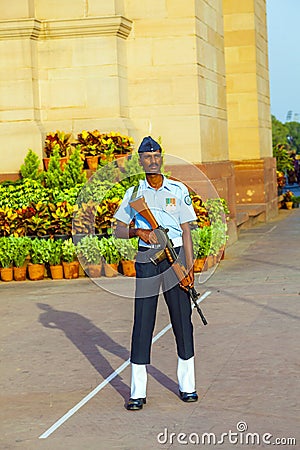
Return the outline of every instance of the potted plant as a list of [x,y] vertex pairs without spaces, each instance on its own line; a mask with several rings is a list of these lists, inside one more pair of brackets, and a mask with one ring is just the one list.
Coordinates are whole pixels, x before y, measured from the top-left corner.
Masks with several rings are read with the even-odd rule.
[[298,208],[299,208],[300,200],[300,196],[294,196],[293,201],[293,207]]
[[48,259],[50,271],[52,279],[62,279],[63,277],[62,255],[62,247],[63,241],[61,240],[57,240],[49,239],[49,259]]
[[213,262],[217,263],[222,259],[224,258],[225,245],[228,238],[227,231],[227,223],[219,219],[219,220],[214,221],[211,226],[212,231],[211,236],[211,252],[214,256],[215,257],[215,261]]
[[286,209],[291,210],[293,208],[293,204],[294,202],[295,196],[293,192],[289,190],[287,190],[283,195],[283,201],[285,205]]
[[277,190],[278,196],[282,195],[284,186],[286,185],[286,180],[284,172],[277,170],[276,169],[277,186]]
[[191,230],[192,241],[193,245],[194,267],[194,272],[200,272],[204,270],[204,265],[207,257],[209,253],[209,245],[207,227],[198,227]]
[[133,138],[125,135],[121,135],[120,133],[116,132],[112,132],[108,133],[103,133],[100,138],[101,142],[101,151],[104,156],[106,151],[111,152],[116,160],[118,168],[123,171],[126,162],[129,156],[132,152],[134,143]]
[[228,208],[226,200],[222,198],[211,198],[204,202],[205,209],[206,208],[207,209],[210,223],[213,223],[214,221],[221,220],[226,221],[228,216],[230,212]]
[[79,263],[77,259],[76,248],[76,247],[71,238],[68,238],[70,239],[64,241],[62,245],[62,263],[63,267],[64,275],[65,278],[70,279],[78,278],[79,276]]
[[112,231],[113,225],[115,222],[114,215],[121,202],[121,198],[115,198],[103,200],[98,207],[95,216],[95,228],[98,234],[110,234]]
[[89,169],[95,171],[98,166],[99,157],[100,153],[100,139],[99,141],[100,134],[98,130],[91,132],[85,130],[77,135],[77,143],[75,144],[80,150],[84,158]]
[[68,239],[71,235],[72,225],[72,216],[74,207],[66,201],[62,201],[64,202],[49,203],[50,219],[51,224],[49,228],[50,234],[54,236],[56,239],[60,239],[64,240]]
[[63,189],[65,185],[65,181],[63,175],[63,171],[61,167],[60,161],[59,150],[57,146],[53,151],[53,154],[51,155],[47,171],[44,174],[44,185],[50,192],[56,189]]
[[96,171],[98,167],[99,157],[98,151],[97,144],[93,144],[95,145],[88,145],[82,148],[81,152],[84,156],[87,166],[87,168],[93,171]]
[[84,162],[80,151],[80,147],[76,146],[74,150],[72,151],[66,164],[63,171],[62,180],[65,189],[70,189],[78,186],[78,184],[84,184],[87,180],[86,172],[83,170]]
[[100,245],[101,253],[105,261],[104,270],[107,277],[117,276],[118,270],[118,265],[120,261],[121,256],[116,246],[114,236],[109,236],[108,238],[104,237],[99,241]]
[[101,276],[102,264],[102,258],[101,247],[99,239],[95,236],[87,235],[80,240],[76,247],[77,254],[81,264],[85,269],[90,277],[94,278]]
[[27,235],[35,237],[37,236],[45,238],[49,238],[49,231],[51,222],[50,219],[50,215],[49,208],[47,204],[42,202],[39,202],[31,206],[24,211],[24,223]]
[[[207,200],[204,204],[208,211],[209,218],[211,226],[211,244],[210,255],[214,256],[216,260],[224,257],[225,244],[227,239],[227,221],[229,220],[229,216],[230,212],[226,200],[223,198],[213,198]],[[211,261],[211,257],[207,260],[208,265],[212,265]]]
[[65,133],[62,131],[57,131],[55,132],[49,133],[46,135],[45,142],[44,151],[46,155],[46,158],[43,158],[45,170],[47,171],[50,160],[50,157],[54,154],[54,150],[58,150],[60,158],[60,165],[62,170],[67,161],[68,152],[70,151],[71,147],[71,133]]
[[10,237],[1,237],[0,240],[0,270],[1,280],[4,281],[12,281],[13,279],[13,266],[12,268],[13,261],[14,239]]
[[26,274],[27,268],[26,259],[30,254],[31,242],[31,238],[24,236],[26,237],[18,237],[14,238],[13,257],[13,273],[15,281],[26,281]]
[[132,153],[134,141],[133,138],[125,135],[122,135],[118,132],[112,132],[108,133],[102,133],[100,137],[101,145],[101,149],[103,153],[104,150],[113,149],[113,154],[114,152],[115,157],[123,157],[128,154]]
[[190,196],[192,200],[192,204],[197,218],[195,223],[196,227],[201,227],[210,225],[210,221],[207,208],[206,208],[204,203],[202,199],[198,194],[192,193],[191,192]]
[[115,245],[121,257],[121,262],[123,274],[126,276],[132,277],[136,275],[135,266],[135,259],[138,249],[138,238],[133,238],[131,239],[115,239]]
[[73,238],[76,243],[86,235],[94,233],[94,229],[95,215],[97,211],[97,204],[91,199],[86,202],[82,202],[78,208],[77,204],[75,209],[74,207],[74,211],[72,223],[72,230]]
[[191,230],[192,239],[195,262],[194,271],[205,271],[213,265],[214,261],[212,254],[211,241],[212,243],[212,230],[211,226],[206,226]]
[[45,271],[45,265],[49,259],[49,245],[47,240],[43,240],[36,238],[31,240],[30,253],[30,261],[28,265],[28,271],[29,279],[34,281],[36,280],[40,280],[44,279]]
[[17,226],[16,221],[18,220],[18,216],[17,212],[12,210],[13,209],[8,206],[4,206],[3,208],[0,208],[0,236],[8,236],[13,233],[15,229]]

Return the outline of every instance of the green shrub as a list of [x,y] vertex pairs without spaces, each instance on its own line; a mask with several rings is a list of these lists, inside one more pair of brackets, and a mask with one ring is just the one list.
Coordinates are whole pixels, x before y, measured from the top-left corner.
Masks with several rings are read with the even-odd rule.
[[96,172],[91,178],[84,186],[81,191],[77,200],[77,203],[80,207],[84,203],[92,202],[100,204],[114,185],[114,183],[107,181],[102,181],[98,178],[100,173]]
[[30,258],[32,263],[35,264],[44,264],[48,262],[49,260],[50,248],[48,240],[35,238],[36,239],[32,239],[31,243],[30,252]]
[[49,199],[49,190],[42,186],[40,182],[32,179],[27,178],[13,182],[4,182],[0,184],[0,208],[7,206],[15,210],[19,208],[27,207],[31,204],[34,204],[39,202],[48,203]]
[[80,152],[80,148],[76,147],[73,151],[64,167],[64,170],[62,176],[62,184],[64,189],[68,189],[76,187],[76,185],[85,183],[87,180],[86,174],[83,170],[83,165],[84,163],[81,157]]
[[61,264],[62,256],[62,252],[63,252],[62,248],[62,244],[63,244],[62,240],[58,240],[56,241],[52,239],[49,239],[49,259],[48,261],[50,265],[59,265]]
[[0,267],[5,268],[11,267],[13,262],[13,258],[14,252],[15,241],[13,237],[1,237],[0,240]]
[[114,242],[117,249],[121,256],[121,259],[124,260],[131,261],[135,259],[138,249],[138,238],[125,239],[121,239],[117,238]]
[[12,239],[14,239],[13,254],[13,263],[15,267],[20,267],[24,266],[27,256],[30,255],[31,244],[32,240],[28,237],[16,237]]
[[228,208],[226,200],[222,198],[211,198],[204,202],[204,207],[207,209],[210,222],[212,223],[215,221],[221,220],[225,221],[228,216],[230,212]]
[[281,172],[285,172],[288,170],[293,170],[294,166],[293,165],[293,159],[290,154],[290,146],[287,144],[282,144],[278,143],[274,148],[273,146],[273,155],[276,159],[276,169]]
[[121,256],[117,248],[115,243],[116,239],[112,236],[111,236],[107,238],[104,237],[100,239],[100,247],[101,253],[105,260],[107,264],[117,264],[121,261]]
[[45,187],[46,187],[51,190],[64,188],[63,172],[60,166],[60,157],[59,150],[56,146],[53,151],[53,153],[50,157],[50,160],[47,172],[45,172],[44,177]]
[[78,197],[84,185],[82,184],[78,184],[75,186],[70,188],[64,189],[60,189],[56,188],[51,191],[49,195],[49,199],[52,203],[56,204],[60,202],[66,202],[71,205],[75,205],[77,202]]
[[92,236],[88,235],[83,237],[77,245],[76,249],[79,259],[82,259],[85,264],[100,264],[102,257],[100,241],[96,236]]
[[211,236],[211,248],[210,253],[216,255],[218,254],[220,250],[224,247],[228,238],[227,231],[227,223],[222,221],[223,220],[217,220],[212,223],[211,228],[212,231]]
[[62,245],[62,260],[65,262],[72,262],[76,260],[77,259],[76,248],[76,247],[71,238],[68,238],[70,239],[64,241]]
[[27,179],[35,180],[41,182],[43,177],[42,172],[39,170],[40,162],[38,155],[30,149],[29,150],[24,160],[24,164],[21,165],[20,171],[22,178]]
[[206,226],[202,228],[198,228],[191,230],[191,231],[193,246],[194,257],[195,259],[199,259],[206,258],[211,252],[212,233],[212,229],[211,226]]

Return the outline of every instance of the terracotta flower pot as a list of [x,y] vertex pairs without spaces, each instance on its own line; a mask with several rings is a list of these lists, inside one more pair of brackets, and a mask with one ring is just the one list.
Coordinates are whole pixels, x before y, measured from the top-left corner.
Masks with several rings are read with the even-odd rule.
[[115,157],[118,168],[122,170],[124,169],[125,163],[128,159],[128,154],[115,154],[114,157]]
[[217,255],[216,254],[215,263],[217,263],[225,258],[225,247],[222,247],[219,251]]
[[205,263],[205,258],[200,258],[202,259],[195,259],[194,264],[194,272],[199,273],[197,272],[201,272],[203,271],[203,267]]
[[123,273],[126,276],[130,277],[134,277],[136,276],[135,263],[134,261],[129,261],[123,260],[121,261]]
[[79,263],[78,261],[75,261],[71,262],[64,262],[62,263],[63,267],[64,277],[67,279],[74,279],[79,277]]
[[[59,159],[60,167],[63,170],[66,163],[67,163],[68,159],[68,157],[62,157]],[[45,157],[44,159],[43,157],[44,170],[47,171],[48,171],[49,164],[50,162],[50,158]]]
[[25,281],[26,279],[27,266],[25,265],[21,267],[15,267],[13,268],[14,280],[17,281]]
[[1,280],[5,282],[8,282],[13,280],[13,268],[11,267],[7,267],[9,268],[1,268],[0,271],[1,269],[0,275],[1,273]]
[[205,263],[203,267],[204,271],[209,269],[213,267],[215,263],[215,260],[214,255],[210,255],[206,257]]
[[87,165],[90,170],[97,170],[98,166],[98,164],[99,156],[88,156],[84,159],[86,159]]
[[113,277],[117,276],[118,272],[118,264],[111,264],[105,263],[104,268],[106,278],[107,277]]
[[64,170],[64,166],[65,166],[68,160],[68,157],[61,157],[59,161],[60,165],[60,167],[63,171]]
[[29,263],[28,266],[28,273],[29,279],[33,281],[40,280],[44,279],[45,271],[45,265],[43,264],[37,264]]
[[63,271],[63,267],[60,263],[59,265],[50,265],[50,270],[52,279],[63,279],[64,275]]
[[102,265],[102,264],[92,264],[88,265],[88,273],[91,278],[97,278],[101,277]]
[[43,157],[44,170],[47,171],[48,169],[49,164],[50,160],[50,158],[46,157],[44,159]]

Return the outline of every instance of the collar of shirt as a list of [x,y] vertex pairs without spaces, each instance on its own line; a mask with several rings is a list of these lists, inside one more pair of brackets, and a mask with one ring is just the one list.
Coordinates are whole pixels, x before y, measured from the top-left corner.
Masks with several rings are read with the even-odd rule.
[[[171,184],[169,180],[163,175],[162,174],[163,180],[162,186],[157,190],[157,191],[165,189],[169,190],[171,193],[172,189]],[[146,178],[145,179],[140,181],[140,188],[143,190],[150,189],[155,190],[148,182]]]

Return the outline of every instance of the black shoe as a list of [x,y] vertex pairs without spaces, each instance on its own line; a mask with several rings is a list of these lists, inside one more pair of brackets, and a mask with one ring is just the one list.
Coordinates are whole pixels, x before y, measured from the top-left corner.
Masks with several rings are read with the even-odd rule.
[[146,398],[142,398],[134,399],[130,398],[126,406],[127,410],[140,410],[142,409],[144,404],[146,404]]
[[198,401],[198,396],[196,391],[192,392],[193,393],[188,393],[179,391],[180,397],[182,401],[187,402],[194,402]]

